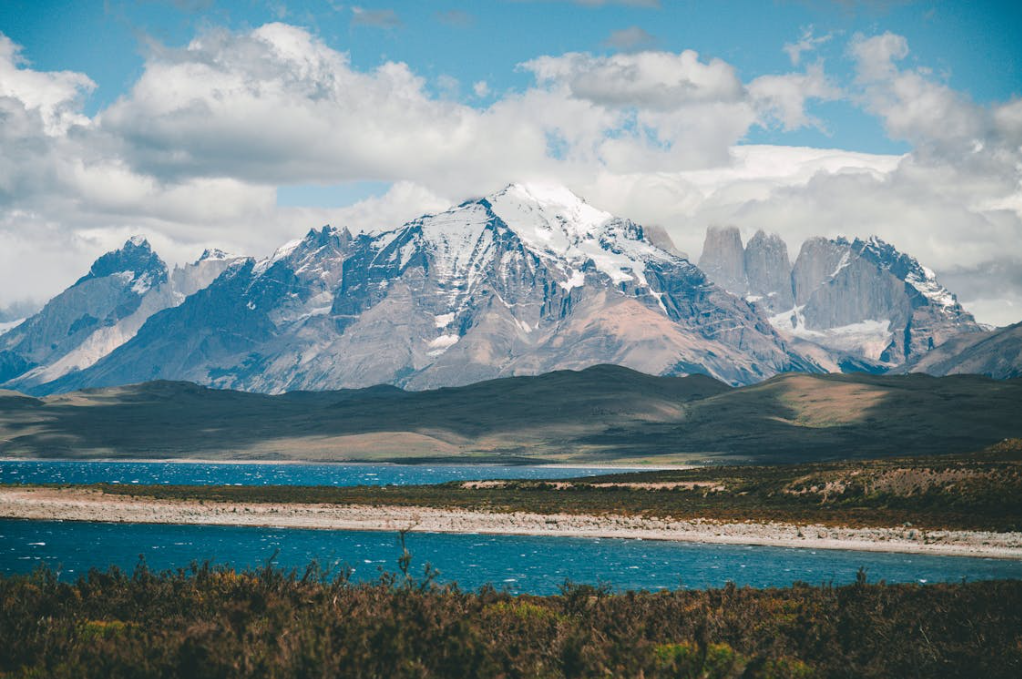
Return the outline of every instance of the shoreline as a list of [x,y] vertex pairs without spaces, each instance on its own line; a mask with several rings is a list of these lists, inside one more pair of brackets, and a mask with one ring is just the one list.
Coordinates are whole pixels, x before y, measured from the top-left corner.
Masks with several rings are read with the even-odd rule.
[[587,464],[537,460],[533,462],[503,462],[496,461],[474,462],[469,459],[461,460],[454,458],[437,462],[409,462],[358,460],[331,460],[327,461],[288,459],[269,460],[265,459],[240,459],[174,458],[115,458],[103,457],[99,458],[33,457],[0,457],[0,464],[14,462],[64,462],[71,463],[180,464],[267,465],[310,466],[315,465],[334,466],[442,467],[538,467],[569,470],[588,469],[609,470],[627,472],[658,471],[674,471],[698,468],[698,465],[621,465],[610,463],[599,463]]
[[0,519],[123,523],[244,526],[277,528],[367,531],[393,531],[408,530],[412,532],[625,539],[767,546],[792,548],[907,553],[1022,560],[1022,533],[1001,533],[982,531],[925,531],[908,528],[840,528],[772,522],[728,522],[709,520],[678,520],[621,515],[598,516],[577,514],[502,513],[426,507],[206,502],[187,500],[144,500],[123,496],[108,496],[95,489],[65,488],[0,488]]

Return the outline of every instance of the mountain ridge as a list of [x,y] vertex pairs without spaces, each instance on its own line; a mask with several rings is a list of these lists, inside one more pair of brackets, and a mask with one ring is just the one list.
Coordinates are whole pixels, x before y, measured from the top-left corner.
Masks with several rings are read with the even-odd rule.
[[657,374],[703,372],[733,383],[747,383],[789,369],[812,370],[815,366],[792,352],[768,322],[749,305],[710,284],[697,266],[650,243],[640,226],[592,207],[562,187],[512,185],[499,192],[410,222],[395,230],[354,236],[327,226],[283,247],[267,259],[235,262],[208,288],[154,317],[131,339],[89,367],[32,389],[41,393],[162,378],[273,393],[295,389],[324,389],[390,383],[418,389],[612,362]]
[[[388,383],[411,389],[464,385],[488,379],[613,363],[656,375],[707,374],[733,385],[751,384],[784,372],[890,371],[915,360],[954,337],[981,329],[926,267],[880,240],[808,239],[793,264],[782,239],[759,231],[744,247],[735,227],[709,228],[702,260],[709,275],[675,250],[665,234],[597,209],[562,186],[512,183],[502,190],[411,221],[395,229],[353,235],[345,228],[315,228],[262,259],[235,257],[207,249],[196,263],[169,272],[142,238],[98,259],[89,273],[61,295],[72,296],[105,286],[122,291],[132,304],[88,318],[59,295],[38,314],[0,338],[0,385],[39,394],[160,379],[181,379],[216,387],[273,393],[360,387]],[[85,329],[70,339],[50,340],[60,351],[31,353],[21,342],[27,329],[56,318],[54,338],[78,322]],[[153,272],[137,261],[147,255],[160,263]]]

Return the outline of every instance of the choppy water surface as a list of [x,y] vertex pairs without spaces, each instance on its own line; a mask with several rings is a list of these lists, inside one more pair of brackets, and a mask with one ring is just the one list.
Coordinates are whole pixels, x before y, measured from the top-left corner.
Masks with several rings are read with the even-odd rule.
[[[760,587],[789,585],[796,581],[839,584],[853,582],[858,568],[866,567],[870,581],[929,583],[998,578],[1022,578],[1022,562],[990,559],[700,544],[611,539],[427,534],[409,534],[407,541],[418,574],[427,561],[440,570],[440,582],[456,581],[461,587],[473,589],[487,583],[516,592],[554,594],[565,580],[582,583],[607,584],[618,590],[721,586],[728,581]],[[91,568],[115,565],[130,571],[142,554],[152,569],[185,568],[194,560],[207,560],[240,568],[261,566],[276,553],[274,564],[301,569],[313,559],[326,565],[354,567],[354,579],[371,580],[379,577],[381,568],[394,572],[400,551],[395,533],[303,530],[213,526],[112,524],[0,520],[0,572],[28,572],[42,563],[61,568],[61,577],[71,580]]]
[[628,470],[599,468],[561,468],[545,466],[501,465],[425,465],[252,463],[157,462],[16,460],[0,462],[0,483],[49,483],[72,484],[110,483],[127,484],[214,485],[297,485],[301,486],[412,485],[487,479],[547,479],[597,475]]

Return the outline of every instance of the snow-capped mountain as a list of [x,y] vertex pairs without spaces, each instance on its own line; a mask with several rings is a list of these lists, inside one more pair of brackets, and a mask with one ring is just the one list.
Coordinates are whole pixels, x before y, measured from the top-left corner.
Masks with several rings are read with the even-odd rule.
[[170,271],[141,238],[99,259],[84,277],[31,318],[0,337],[0,386],[39,394],[168,378],[259,392],[351,388],[387,383],[413,389],[460,385],[491,378],[611,363],[658,375],[704,373],[732,384],[748,384],[785,371],[887,370],[907,363],[949,339],[980,328],[927,268],[880,240],[809,239],[792,266],[782,239],[759,232],[743,247],[737,228],[710,230],[701,262],[710,277],[675,250],[665,234],[598,210],[563,187],[516,183],[499,192],[408,223],[391,231],[355,235],[328,226],[313,230],[264,259],[236,258],[211,250],[193,264]]
[[0,379],[12,388],[27,389],[52,381],[66,374],[87,368],[130,339],[154,313],[181,303],[185,298],[208,285],[225,269],[231,258],[222,253],[208,251],[195,263],[170,271],[144,238],[132,237],[121,249],[103,255],[92,266],[89,272],[33,316],[0,337]]
[[876,236],[865,240],[810,238],[803,244],[794,265],[788,265],[787,250],[781,238],[758,232],[743,249],[736,227],[709,229],[700,264],[714,281],[760,306],[777,330],[794,343],[798,350],[829,370],[886,370],[911,361],[954,337],[982,330],[969,313],[963,310],[952,293],[939,284],[934,273]]
[[424,216],[392,231],[356,236],[327,226],[285,246],[265,260],[234,260],[212,284],[147,320],[134,337],[91,366],[34,389],[37,393],[166,378],[262,392],[353,387],[390,383],[415,389],[464,384],[488,378],[613,363],[655,374],[705,373],[731,383],[750,383],[786,370],[812,370],[814,365],[788,350],[787,343],[754,307],[714,285],[690,261],[653,245],[639,225],[596,209],[562,187],[516,184],[488,197],[469,201],[440,214]]

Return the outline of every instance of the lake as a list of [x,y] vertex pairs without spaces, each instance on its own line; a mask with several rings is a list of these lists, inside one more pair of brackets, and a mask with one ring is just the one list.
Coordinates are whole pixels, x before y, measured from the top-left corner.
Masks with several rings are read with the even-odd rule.
[[[473,589],[489,583],[516,593],[554,594],[565,581],[609,585],[615,589],[705,588],[724,585],[727,581],[759,587],[785,586],[797,581],[840,584],[853,582],[859,567],[866,567],[870,581],[929,583],[1000,578],[1022,579],[1022,561],[993,559],[611,539],[411,533],[406,537],[416,575],[427,561],[440,571],[440,582],[457,582],[462,588]],[[353,567],[355,580],[375,580],[383,569],[394,572],[400,551],[396,533],[278,529],[223,526],[113,524],[0,520],[0,572],[27,573],[42,563],[61,568],[61,577],[72,580],[92,567],[116,566],[131,571],[142,554],[153,569],[185,568],[193,561],[206,560],[239,568],[263,566],[271,557],[278,566],[301,569],[313,559],[332,567]]]
[[[761,587],[790,585],[794,581],[847,583],[853,581],[860,566],[867,568],[870,579],[894,582],[936,582],[999,578],[1022,578],[1022,562],[990,559],[606,539],[413,533],[407,539],[418,575],[427,561],[440,570],[440,580],[473,589],[488,583],[514,591],[549,595],[566,581],[610,585],[616,589],[650,589],[721,586],[728,581]],[[203,559],[237,568],[260,567],[275,554],[276,565],[300,569],[314,559],[328,565],[353,567],[355,579],[377,579],[381,568],[394,572],[400,551],[395,533],[328,531],[217,526],[113,524],[0,520],[0,572],[29,572],[42,562],[61,569],[62,578],[75,578],[92,567],[132,569],[142,554],[152,569],[182,568]],[[398,485],[501,478],[547,479],[615,472],[619,469],[484,465],[418,465],[77,461],[0,461],[0,483],[92,483],[210,485]]]
[[572,468],[525,465],[432,465],[260,463],[89,461],[48,460],[0,460],[0,484],[25,483],[91,484],[95,483],[197,485],[298,485],[303,486],[414,485],[489,479],[548,479],[587,476],[631,471],[635,469],[586,467]]

